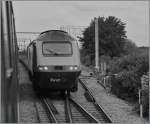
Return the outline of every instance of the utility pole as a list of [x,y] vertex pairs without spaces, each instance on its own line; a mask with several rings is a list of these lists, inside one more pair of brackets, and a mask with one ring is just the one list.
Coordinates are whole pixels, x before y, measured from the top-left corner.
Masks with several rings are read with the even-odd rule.
[[98,18],[95,18],[95,67],[99,72],[99,38],[98,33],[99,35],[98,30]]

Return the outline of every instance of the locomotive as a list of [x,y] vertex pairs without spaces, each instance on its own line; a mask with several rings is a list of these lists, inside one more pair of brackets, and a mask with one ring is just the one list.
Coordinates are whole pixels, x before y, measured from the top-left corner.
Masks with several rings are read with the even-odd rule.
[[77,41],[66,32],[65,31],[57,30],[50,30],[43,32],[34,40],[29,44],[27,48],[29,69],[32,75],[33,83],[35,90],[39,90],[58,91],[71,91],[73,92],[77,91],[78,87],[78,78],[81,72],[80,59],[80,54],[78,45]]

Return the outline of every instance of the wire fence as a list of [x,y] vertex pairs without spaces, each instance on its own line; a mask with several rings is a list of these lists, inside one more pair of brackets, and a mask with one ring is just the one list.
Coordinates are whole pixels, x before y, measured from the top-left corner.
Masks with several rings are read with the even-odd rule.
[[32,41],[33,40],[41,33],[38,32],[17,32],[17,41],[19,52],[26,51],[27,47]]
[[[26,51],[27,47],[31,41],[35,39],[40,33],[41,32],[16,32],[17,34],[17,39],[19,51]],[[67,32],[72,36],[78,41],[79,39],[79,37],[81,37],[83,32],[86,27],[84,26],[60,26],[62,27],[58,27],[57,30],[63,30]],[[79,47],[80,47],[83,45],[78,42],[79,43]]]

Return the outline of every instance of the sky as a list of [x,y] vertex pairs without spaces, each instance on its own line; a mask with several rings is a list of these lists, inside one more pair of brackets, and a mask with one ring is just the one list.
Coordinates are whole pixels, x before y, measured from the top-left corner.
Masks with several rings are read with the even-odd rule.
[[93,17],[104,16],[102,17],[114,16],[118,18],[122,21],[126,23],[126,27],[125,29],[127,32],[127,38],[131,39],[132,41],[136,43],[137,46],[148,46],[149,44],[149,1],[15,1],[13,2],[14,10],[16,27],[16,31],[19,32],[41,32],[46,30],[55,29],[62,26],[89,26],[91,20],[95,18]]

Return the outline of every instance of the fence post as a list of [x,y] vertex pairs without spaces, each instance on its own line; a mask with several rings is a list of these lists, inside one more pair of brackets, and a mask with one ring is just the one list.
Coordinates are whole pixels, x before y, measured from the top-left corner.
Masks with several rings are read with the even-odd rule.
[[24,42],[24,46],[23,50],[25,51],[25,39]]
[[142,102],[141,97],[141,92],[142,92],[140,88],[139,91],[139,98],[140,110],[140,116],[142,120],[143,118],[143,106],[141,100]]
[[140,96],[141,92],[141,90],[140,88],[138,93],[139,97],[139,105],[141,102],[141,94]]
[[140,116],[142,120],[143,118],[143,106],[144,105],[140,104]]
[[104,83],[104,87],[106,87],[106,78],[104,77],[103,79]]

